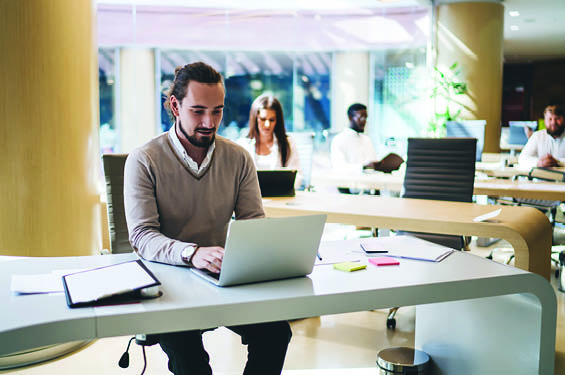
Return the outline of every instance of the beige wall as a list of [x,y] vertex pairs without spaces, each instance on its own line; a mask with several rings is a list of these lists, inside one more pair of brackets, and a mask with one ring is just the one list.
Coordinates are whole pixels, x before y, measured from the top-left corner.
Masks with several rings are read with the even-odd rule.
[[487,121],[487,127],[485,137],[485,152],[499,152],[501,108],[502,102],[503,32],[503,24],[504,6],[498,2],[459,2],[439,5],[437,12],[437,65],[440,70],[445,70],[456,61],[462,68],[462,76],[468,85],[468,93],[461,99],[464,105],[464,109],[461,115],[463,119],[478,119]]
[[120,53],[120,81],[119,85],[120,94],[118,131],[120,135],[120,152],[128,153],[137,146],[141,145],[157,135],[156,112],[155,63],[154,50],[137,48],[121,48]]
[[98,66],[96,54],[94,1],[56,0],[0,1],[0,83],[0,194],[2,201],[0,212],[0,255],[41,256],[90,255],[101,248],[101,237],[98,177],[100,173],[100,163],[98,155]]

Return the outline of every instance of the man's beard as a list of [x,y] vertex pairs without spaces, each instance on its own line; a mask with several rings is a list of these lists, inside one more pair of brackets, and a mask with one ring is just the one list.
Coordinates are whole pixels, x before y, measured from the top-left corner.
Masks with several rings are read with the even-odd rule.
[[195,134],[191,136],[186,133],[182,126],[180,119],[178,125],[181,132],[184,136],[193,146],[202,148],[206,148],[208,147],[214,142],[215,138],[215,133],[212,133],[211,137],[197,138],[196,133],[197,133],[197,129],[195,129]]
[[357,132],[360,133],[364,133],[364,126],[362,129],[358,124],[354,123],[353,123],[351,127],[351,129],[352,129]]
[[557,127],[556,127],[555,131],[550,131],[549,128],[546,128],[547,133],[551,136],[556,138],[560,136],[564,132],[565,128],[565,124]]

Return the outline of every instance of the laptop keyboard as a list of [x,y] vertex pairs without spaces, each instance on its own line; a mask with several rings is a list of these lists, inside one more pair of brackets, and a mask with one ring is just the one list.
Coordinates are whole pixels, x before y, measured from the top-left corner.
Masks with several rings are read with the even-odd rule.
[[217,280],[219,280],[220,276],[220,274],[219,273],[215,273],[207,270],[203,270],[206,274]]

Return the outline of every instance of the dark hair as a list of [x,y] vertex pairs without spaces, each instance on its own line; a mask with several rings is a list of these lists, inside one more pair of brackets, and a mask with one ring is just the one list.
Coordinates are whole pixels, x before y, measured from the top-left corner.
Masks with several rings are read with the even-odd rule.
[[354,112],[364,110],[368,109],[367,108],[365,105],[358,103],[354,103],[349,107],[347,111],[348,117],[349,118],[353,117],[354,113]]
[[260,141],[258,126],[258,114],[261,109],[267,109],[274,110],[276,114],[276,121],[274,131],[280,155],[281,162],[281,166],[286,166],[290,156],[290,147],[286,132],[282,107],[281,103],[273,95],[262,95],[255,99],[251,106],[249,118],[249,129],[248,138],[255,139],[256,150],[258,149]]
[[167,93],[167,97],[164,103],[164,105],[173,121],[175,119],[170,110],[170,97],[174,95],[180,103],[186,95],[189,82],[193,81],[206,84],[214,84],[219,83],[224,84],[222,75],[209,65],[202,62],[194,62],[196,63],[187,64],[183,66],[178,66],[175,70],[175,77]]
[[553,114],[557,116],[565,116],[565,112],[564,108],[560,105],[557,105],[553,104],[555,105],[550,105],[545,108],[544,113],[544,114],[548,112]]

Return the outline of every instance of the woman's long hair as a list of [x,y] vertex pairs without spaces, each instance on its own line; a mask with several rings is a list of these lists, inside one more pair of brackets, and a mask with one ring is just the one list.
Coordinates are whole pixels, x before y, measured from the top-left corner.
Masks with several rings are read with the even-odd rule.
[[259,149],[260,139],[258,125],[258,114],[261,109],[265,109],[274,110],[276,114],[276,122],[274,130],[274,134],[276,138],[280,156],[281,166],[285,167],[287,164],[290,157],[290,146],[286,132],[282,107],[280,102],[273,95],[262,95],[255,99],[251,106],[249,120],[249,129],[248,138],[255,139],[256,151]]

